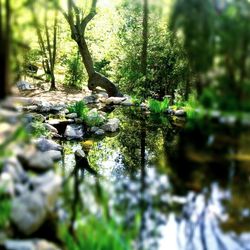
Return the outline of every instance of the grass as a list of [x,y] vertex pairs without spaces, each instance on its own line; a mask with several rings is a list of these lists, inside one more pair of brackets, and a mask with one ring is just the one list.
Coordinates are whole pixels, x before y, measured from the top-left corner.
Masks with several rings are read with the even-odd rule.
[[129,242],[122,234],[122,230],[120,226],[119,226],[111,220],[109,220],[102,218],[97,218],[91,215],[84,223],[78,224],[76,228],[74,234],[75,238],[71,235],[65,226],[61,228],[60,235],[65,245],[67,250],[81,250],[85,249],[90,250],[131,250]]
[[154,113],[162,113],[166,111],[168,109],[169,105],[169,100],[170,99],[166,98],[162,101],[159,101],[154,99],[150,99],[148,100],[149,110]]

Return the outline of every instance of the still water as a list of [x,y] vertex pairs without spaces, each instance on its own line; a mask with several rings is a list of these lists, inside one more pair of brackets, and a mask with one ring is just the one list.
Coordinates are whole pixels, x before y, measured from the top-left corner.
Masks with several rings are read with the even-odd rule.
[[[91,214],[97,216],[106,211],[111,218],[117,222],[124,232],[129,232],[133,242],[133,249],[162,250],[206,249],[210,250],[225,249],[231,250],[250,249],[250,129],[243,127],[238,124],[222,124],[215,120],[206,117],[198,120],[169,119],[159,115],[151,116],[142,113],[135,109],[118,109],[110,114],[120,119],[121,125],[119,133],[101,138],[86,138],[83,142],[65,143],[65,152],[63,168],[63,175],[70,176],[74,190],[72,200],[71,214],[72,223],[76,223],[76,219]],[[78,148],[83,148],[87,155],[89,166],[97,172],[93,174],[83,170],[85,166],[80,166],[77,173],[73,174],[75,165],[73,151]]]

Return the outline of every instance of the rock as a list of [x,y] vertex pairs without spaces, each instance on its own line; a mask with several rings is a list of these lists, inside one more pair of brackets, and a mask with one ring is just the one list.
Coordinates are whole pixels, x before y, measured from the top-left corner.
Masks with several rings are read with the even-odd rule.
[[79,149],[75,151],[75,156],[79,158],[85,158],[86,156],[86,155],[82,149]]
[[50,111],[54,112],[58,112],[63,111],[66,107],[67,106],[63,103],[59,103],[55,104],[52,104],[50,110]]
[[66,118],[73,119],[78,117],[77,113],[69,113],[71,114],[67,114],[66,117]]
[[121,104],[121,105],[126,106],[133,106],[134,105],[130,99],[128,99],[124,100]]
[[51,124],[45,123],[44,122],[44,127],[49,131],[53,133],[54,133],[58,134],[58,130],[53,126]]
[[120,121],[118,118],[112,118],[114,119],[109,119],[107,123],[104,124],[101,128],[106,132],[114,132],[118,130]]
[[6,242],[5,240],[4,246],[6,250],[36,250],[36,248],[33,242],[28,240],[7,240]]
[[41,112],[49,112],[51,110],[52,106],[49,102],[45,101],[39,101],[37,104],[38,108],[38,111]]
[[80,124],[69,124],[71,125],[67,125],[64,135],[66,138],[71,139],[82,139],[84,134],[83,130],[83,126]]
[[0,108],[0,120],[3,120],[11,124],[16,124],[19,120],[19,116],[20,118],[21,113],[14,111],[4,109]]
[[176,112],[172,109],[168,108],[166,111],[166,114],[170,115],[174,115],[175,113]]
[[97,100],[95,96],[91,95],[89,96],[85,96],[83,99],[83,100],[86,104],[90,104],[97,103]]
[[52,212],[54,208],[59,194],[61,190],[62,183],[62,179],[61,176],[57,175],[53,172],[52,171],[48,171],[48,172],[42,175],[37,176],[30,179],[30,184],[33,189],[37,192],[41,193],[45,202],[45,207],[48,212]]
[[16,84],[20,92],[21,91],[32,90],[33,88],[31,84],[25,81],[21,80],[22,81],[18,81],[17,84]]
[[1,190],[6,194],[11,195],[9,196],[14,196],[15,191],[13,178],[12,177],[9,173],[5,172],[3,173],[1,173],[0,178],[0,190]]
[[99,131],[99,127],[93,126],[92,128],[91,126],[90,132],[95,133],[98,129]]
[[102,129],[97,129],[99,130],[95,131],[95,135],[96,135],[100,136],[105,134],[105,131]]
[[38,110],[38,106],[36,105],[28,105],[30,106],[25,106],[23,107],[23,111],[34,112],[32,111],[37,111]]
[[45,122],[46,118],[41,114],[33,113],[28,113],[30,114],[25,114],[23,118],[23,120],[25,123],[29,123],[37,121],[41,122]]
[[56,245],[47,241],[43,240],[38,240],[40,241],[36,241],[36,250],[60,250]]
[[56,245],[45,240],[41,239],[30,239],[28,240],[7,240],[4,242],[4,246],[6,250],[60,250]]
[[15,186],[15,195],[18,196],[22,195],[24,193],[28,192],[30,189],[28,184],[27,183],[25,184],[16,183]]
[[51,140],[44,138],[40,138],[35,141],[35,142],[37,149],[43,152],[51,150],[62,151],[62,146],[58,144],[52,140]]
[[106,98],[105,103],[108,105],[113,105],[111,104],[118,105],[120,104],[126,100],[126,97],[111,97],[107,99]]
[[27,181],[28,177],[22,166],[18,160],[14,157],[15,158],[10,158],[6,160],[3,164],[3,172],[5,172],[11,175],[12,179],[16,182],[23,182]]
[[50,150],[48,151],[47,151],[44,153],[46,157],[47,156],[49,158],[50,158],[54,161],[58,161],[62,159],[62,155],[60,151],[54,150]]
[[54,211],[55,205],[59,194],[61,190],[62,180],[61,176],[57,175],[52,171],[49,171],[44,174],[30,178],[29,184],[33,191],[28,190],[28,185],[26,186],[18,187],[20,196],[13,199],[11,214],[11,221],[15,224],[19,231],[26,235],[30,235],[40,228],[40,227],[46,219],[49,214]]
[[24,156],[25,160],[26,160],[27,164],[28,167],[36,170],[47,170],[53,167],[54,163],[54,162],[50,154],[51,153],[45,152],[37,152],[29,156]]
[[74,120],[72,119],[66,119],[68,120],[60,119],[50,119],[45,122],[51,125],[56,127],[58,126],[62,126],[74,123]]
[[43,195],[45,203],[46,210],[49,212],[53,212],[59,194],[61,190],[62,180],[62,179],[59,175],[55,175],[54,172],[52,176],[49,180],[48,177],[46,180],[44,177],[44,182],[38,189],[37,187],[37,192],[39,192]]
[[80,118],[75,118],[74,120],[76,124],[83,124],[83,120]]
[[12,206],[10,218],[20,232],[26,235],[29,235],[37,231],[44,222],[45,221],[47,212],[46,209],[43,196],[40,192],[27,192],[18,197],[15,197],[12,202]]
[[96,108],[95,108],[91,110],[90,110],[87,115],[87,120],[91,125],[91,122],[99,121],[97,122],[102,123],[104,122],[106,118],[103,116],[99,114]]
[[183,110],[176,110],[174,113],[175,116],[183,117],[186,116],[186,112]]

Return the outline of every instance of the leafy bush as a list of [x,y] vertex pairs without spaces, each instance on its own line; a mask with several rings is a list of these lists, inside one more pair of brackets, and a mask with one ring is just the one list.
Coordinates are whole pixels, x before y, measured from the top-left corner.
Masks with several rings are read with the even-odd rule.
[[154,99],[149,99],[148,102],[150,111],[154,113],[161,113],[166,111],[169,106],[169,100],[170,99],[166,98],[165,97],[163,101],[159,101]]
[[83,69],[83,65],[80,59],[80,57],[78,53],[77,55],[75,55],[70,58],[66,59],[66,66],[67,68],[65,78],[65,83],[70,86],[79,87],[81,87],[85,76]]
[[31,123],[32,128],[31,129],[31,134],[36,137],[44,136],[49,137],[51,137],[52,133],[45,127],[44,123],[43,123],[39,121],[36,121]]
[[78,101],[74,103],[69,106],[68,105],[68,109],[70,113],[76,113],[78,117],[82,119],[82,120],[86,120],[88,112],[89,112],[89,109],[84,101]]
[[[104,120],[98,113],[99,112],[94,112],[90,110],[89,109],[84,101],[79,101],[72,104],[69,106],[68,107],[69,112],[72,113],[76,113],[78,117],[82,119],[88,126],[99,126],[103,124]],[[91,111],[91,115],[90,113]]]

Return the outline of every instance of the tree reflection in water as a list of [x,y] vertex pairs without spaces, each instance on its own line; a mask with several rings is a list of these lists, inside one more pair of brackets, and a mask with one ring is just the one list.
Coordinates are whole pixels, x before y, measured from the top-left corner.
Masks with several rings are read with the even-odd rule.
[[121,130],[117,136],[96,141],[89,153],[88,159],[92,167],[96,169],[102,177],[97,178],[88,176],[84,181],[80,196],[84,202],[85,213],[93,213],[106,211],[106,217],[116,220],[123,227],[123,232],[133,240],[133,249],[196,249],[250,249],[250,226],[249,168],[249,130],[241,128],[235,128],[225,125],[220,125],[208,120],[196,121],[181,128],[176,122],[159,117],[150,117],[137,111],[115,111],[122,121]]

